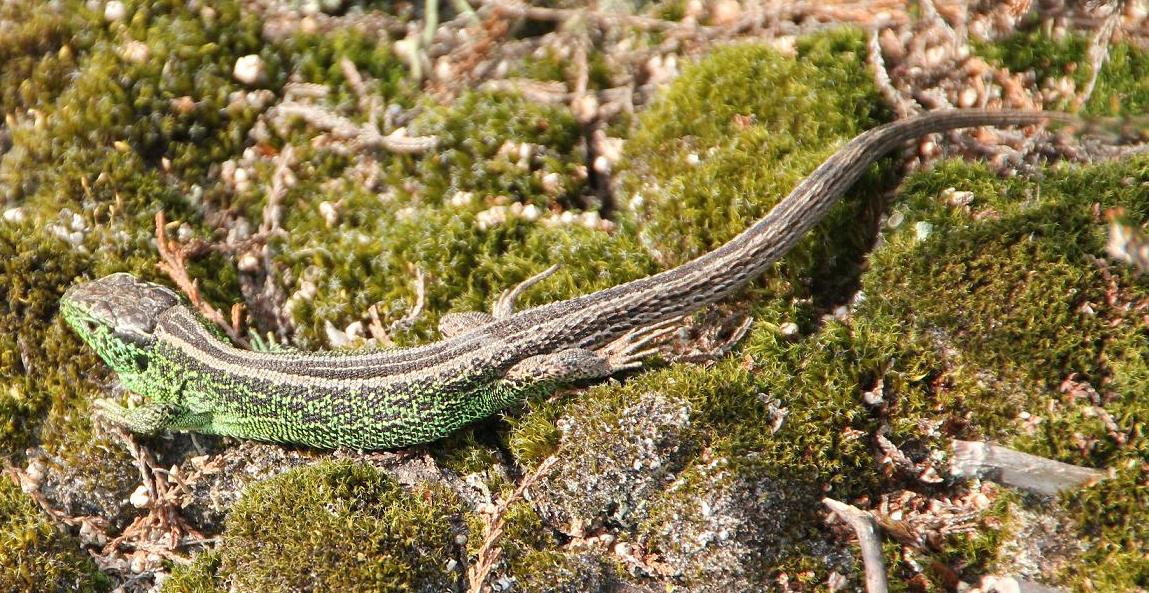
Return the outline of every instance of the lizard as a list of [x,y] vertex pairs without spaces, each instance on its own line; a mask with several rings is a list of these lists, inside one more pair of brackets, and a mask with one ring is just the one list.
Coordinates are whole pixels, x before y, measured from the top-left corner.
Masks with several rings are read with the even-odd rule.
[[569,384],[605,378],[622,370],[638,368],[645,353],[625,343],[634,332],[682,316],[723,299],[756,278],[799,241],[875,161],[912,139],[931,133],[983,125],[1002,126],[1079,121],[1068,113],[1033,111],[952,110],[929,112],[863,131],[831,155],[762,218],[719,247],[677,267],[599,291],[514,312],[514,298],[521,289],[555,271],[553,267],[505,294],[490,314],[482,312],[448,313],[438,325],[443,339],[416,347],[380,350],[255,352],[237,348],[218,336],[172,289],[119,273],[70,287],[61,298],[61,317],[117,375],[123,387],[142,396],[145,402],[130,409],[105,398],[94,402],[96,415],[138,434],[187,431],[323,448],[394,449],[433,441],[510,406]]

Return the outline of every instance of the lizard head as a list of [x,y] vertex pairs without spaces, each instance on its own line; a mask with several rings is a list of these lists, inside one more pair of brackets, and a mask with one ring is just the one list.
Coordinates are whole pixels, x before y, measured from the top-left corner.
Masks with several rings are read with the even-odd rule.
[[72,286],[66,291],[61,300],[61,314],[66,322],[119,376],[123,384],[130,389],[136,378],[148,370],[150,350],[156,341],[154,333],[161,314],[181,302],[178,295],[168,288],[155,284],[141,281],[127,273],[116,273],[97,280]]

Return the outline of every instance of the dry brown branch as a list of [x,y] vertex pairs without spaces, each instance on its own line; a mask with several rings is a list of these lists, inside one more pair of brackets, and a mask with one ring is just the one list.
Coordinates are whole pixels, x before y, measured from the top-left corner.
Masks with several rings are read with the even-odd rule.
[[314,126],[328,131],[341,139],[351,141],[358,146],[368,148],[378,147],[388,151],[403,154],[418,154],[434,149],[438,144],[438,138],[434,136],[407,137],[404,128],[385,136],[379,132],[378,128],[369,122],[360,126],[347,118],[340,116],[320,107],[301,103],[282,103],[274,109],[283,116],[297,116]]
[[[161,471],[155,458],[149,451],[137,443],[132,435],[120,429],[114,430],[131,453],[141,477],[142,482],[148,493],[148,514],[135,519],[120,535],[108,542],[102,552],[103,556],[113,554],[122,544],[138,550],[143,549],[155,552],[174,562],[187,563],[189,559],[177,554],[176,550],[186,545],[185,534],[191,535],[196,542],[207,541],[206,537],[183,519],[179,511],[178,489],[169,490],[169,480],[156,478],[156,474]],[[168,544],[161,546],[155,542],[165,534],[168,538]]]
[[509,497],[499,502],[490,514],[482,515],[484,534],[484,539],[477,554],[476,562],[467,570],[468,586],[468,593],[482,593],[487,590],[486,581],[491,571],[500,559],[502,550],[497,544],[505,526],[507,512],[510,506],[522,498],[526,490],[538,480],[548,474],[558,458],[553,454],[522,479],[519,485]]
[[888,585],[882,552],[877,530],[877,525],[870,514],[855,507],[829,498],[823,498],[822,502],[839,517],[848,523],[857,535],[862,551],[866,587],[867,593],[887,593]]
[[1102,68],[1109,54],[1109,44],[1122,18],[1122,14],[1119,3],[1106,3],[1111,12],[1092,38],[1088,52],[1091,69],[1090,77],[1083,91],[1075,100],[1076,107],[1080,108],[1088,102],[1096,86]]
[[1105,471],[1073,465],[1025,453],[990,443],[956,440],[952,441],[953,453],[950,463],[950,474],[959,477],[975,477],[987,479],[1042,495],[1051,496],[1063,491],[1107,478]]
[[487,4],[507,16],[532,20],[560,23],[569,22],[575,19],[593,20],[597,23],[609,26],[623,26],[652,31],[688,31],[693,35],[711,28],[703,27],[693,23],[684,23],[630,14],[581,9],[566,9],[531,6],[524,4],[515,4],[501,0],[496,0]]
[[[221,328],[231,339],[244,346],[249,344],[242,335],[239,324],[234,325],[216,308],[202,299],[196,281],[191,279],[187,273],[186,264],[188,257],[202,253],[211,249],[202,243],[194,243],[186,246],[167,239],[165,230],[167,225],[164,213],[161,209],[156,214],[156,243],[160,258],[157,267],[166,274],[188,298],[192,305],[206,318]],[[233,321],[238,318],[233,309]]]
[[421,269],[415,268],[416,282],[415,288],[416,292],[416,303],[408,312],[404,317],[391,323],[389,327],[391,332],[408,329],[415,323],[422,314],[425,306],[426,298],[426,294],[425,290],[426,280],[425,275]]
[[898,117],[904,119],[915,113],[920,109],[915,109],[912,100],[905,98],[894,86],[888,73],[882,53],[878,30],[873,30],[869,36],[868,53],[868,61],[873,72],[875,83],[879,91],[894,110]]

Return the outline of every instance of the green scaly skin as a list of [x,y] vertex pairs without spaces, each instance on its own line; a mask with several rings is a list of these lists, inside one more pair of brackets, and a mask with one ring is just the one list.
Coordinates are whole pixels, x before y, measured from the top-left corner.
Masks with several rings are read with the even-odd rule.
[[679,267],[645,278],[579,297],[512,313],[513,295],[492,314],[474,313],[448,315],[439,326],[446,339],[415,348],[364,352],[248,352],[222,341],[170,290],[120,273],[70,288],[62,299],[62,317],[111,367],[126,388],[143,396],[148,403],[130,410],[105,400],[97,402],[98,414],[137,433],[181,430],[322,447],[395,448],[435,440],[511,405],[574,381],[600,378],[639,364],[641,341],[626,340],[636,331],[690,312],[724,298],[759,275],[802,237],[874,161],[911,139],[933,132],[979,125],[1027,125],[1046,121],[1077,122],[1071,115],[1046,112],[963,110],[928,113],[875,128],[851,140],[806,178],[766,216],[723,246]]

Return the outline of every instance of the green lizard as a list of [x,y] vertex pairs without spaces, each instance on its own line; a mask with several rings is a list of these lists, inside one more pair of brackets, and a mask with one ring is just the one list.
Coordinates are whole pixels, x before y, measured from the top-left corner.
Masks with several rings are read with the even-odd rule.
[[444,340],[416,347],[398,350],[263,353],[240,350],[220,339],[170,289],[120,273],[69,288],[61,302],[63,318],[117,374],[124,387],[145,397],[145,404],[129,409],[104,399],[95,402],[98,414],[136,433],[182,430],[319,447],[393,448],[431,441],[532,396],[572,382],[606,377],[619,370],[638,366],[643,352],[619,340],[632,332],[684,314],[720,300],[760,275],[771,263],[786,253],[874,161],[911,139],[933,132],[980,125],[1024,125],[1050,121],[1076,121],[1072,115],[1046,112],[961,110],[928,113],[875,128],[857,136],[824,162],[763,218],[722,246],[676,268],[605,290],[513,313],[513,296],[491,314],[474,312],[447,315],[439,326]]

